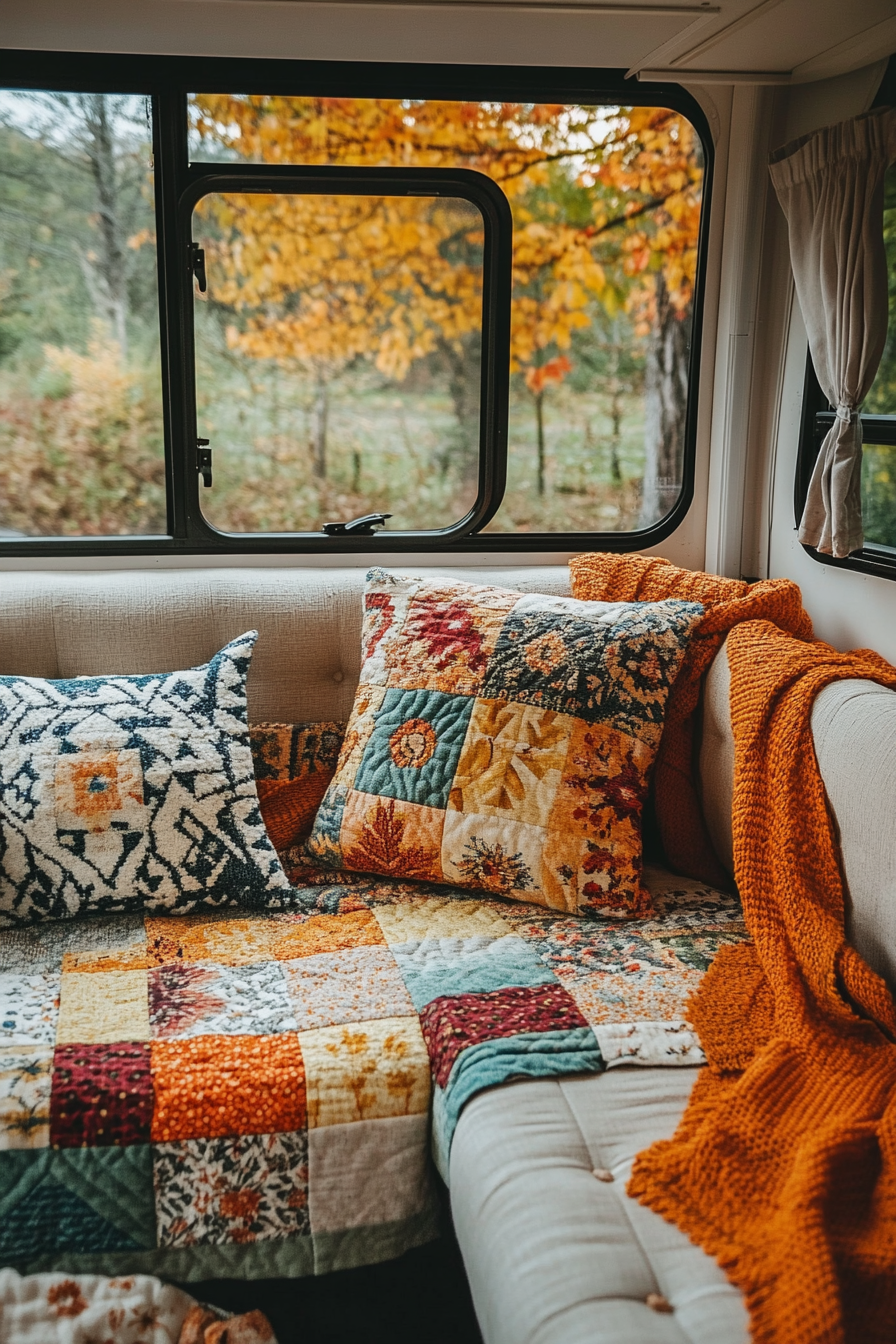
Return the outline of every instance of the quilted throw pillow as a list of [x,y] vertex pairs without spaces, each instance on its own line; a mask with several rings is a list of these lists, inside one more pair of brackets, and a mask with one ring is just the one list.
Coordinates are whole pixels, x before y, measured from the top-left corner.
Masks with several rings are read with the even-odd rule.
[[660,739],[667,695],[703,609],[698,603],[669,600],[653,603],[587,602],[438,580],[423,580],[372,569],[368,576],[361,679],[336,772],[318,813],[307,849],[327,866],[436,881],[488,891],[583,915],[636,915],[651,907],[641,880],[641,815],[650,768]]
[[256,783],[262,816],[270,839],[279,852],[303,840],[310,832],[317,810],[334,773],[346,725],[335,721],[297,724],[265,723],[249,727]]
[[183,914],[200,905],[265,907],[292,890],[260,816],[247,725],[246,678],[257,633],[252,631],[229,643],[206,665],[185,671],[151,675],[58,680],[0,677],[0,925],[20,924],[96,911],[165,910]]

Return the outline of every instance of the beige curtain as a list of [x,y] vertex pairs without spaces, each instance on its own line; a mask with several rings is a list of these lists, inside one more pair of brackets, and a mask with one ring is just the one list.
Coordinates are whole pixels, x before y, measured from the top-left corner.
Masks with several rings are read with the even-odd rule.
[[885,170],[896,157],[896,108],[883,108],[799,138],[770,155],[770,175],[788,223],[790,252],[797,294],[807,329],[812,360],[821,388],[836,411],[835,423],[823,442],[813,472],[799,532],[800,541],[839,559],[862,547],[861,486],[862,432],[858,411],[874,380],[886,342],[888,319],[886,259],[883,238],[883,194]]

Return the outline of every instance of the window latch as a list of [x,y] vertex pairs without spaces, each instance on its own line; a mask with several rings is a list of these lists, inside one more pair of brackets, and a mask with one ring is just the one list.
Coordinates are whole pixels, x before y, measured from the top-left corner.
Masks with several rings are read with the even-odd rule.
[[381,513],[377,512],[362,516],[347,522],[331,522],[323,525],[322,531],[329,536],[369,536],[373,535],[384,527],[386,520],[392,517],[391,513]]
[[196,464],[198,473],[202,478],[203,485],[207,488],[212,487],[212,451],[209,445],[210,441],[205,438],[197,438],[196,442],[197,452]]
[[207,293],[207,279],[205,263],[205,251],[196,242],[192,242],[190,254],[190,268],[192,275],[196,278],[200,293]]

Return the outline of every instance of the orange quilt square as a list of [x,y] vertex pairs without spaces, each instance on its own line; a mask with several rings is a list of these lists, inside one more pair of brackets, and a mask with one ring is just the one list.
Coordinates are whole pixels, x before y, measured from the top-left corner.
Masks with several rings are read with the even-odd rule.
[[270,1036],[204,1036],[186,1040],[152,1042],[150,1049],[155,1099],[151,1135],[154,1142],[255,1134],[288,1133],[303,1129],[306,1123],[306,1092],[304,1063],[297,1033],[284,1033]]
[[360,946],[385,945],[383,933],[372,912],[367,908],[343,914],[313,916],[304,921],[284,925],[281,933],[271,941],[269,955],[277,960],[282,961]]

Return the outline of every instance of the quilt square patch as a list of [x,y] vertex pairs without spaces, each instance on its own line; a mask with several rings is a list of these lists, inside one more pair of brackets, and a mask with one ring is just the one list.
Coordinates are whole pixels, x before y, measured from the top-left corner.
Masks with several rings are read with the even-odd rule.
[[283,922],[290,923],[294,917],[290,915],[253,916],[248,917],[229,910],[207,914],[170,917],[145,916],[145,931],[148,965],[159,965],[172,962],[211,962],[222,965],[237,966],[258,962],[269,956],[272,939]]
[[305,1067],[298,1037],[292,1032],[274,1036],[200,1036],[184,1040],[152,1042],[150,1049],[155,1095],[152,1134],[154,1144],[186,1139],[224,1137],[245,1134],[287,1133],[306,1127]]
[[437,1201],[429,1155],[429,1116],[422,1114],[359,1121],[346,1125],[333,1125],[308,1131],[310,1228],[313,1234],[392,1223],[434,1207]]
[[566,981],[570,993],[585,1018],[592,1024],[608,1022],[666,1022],[687,1019],[687,1003],[700,984],[703,973],[680,965],[670,965],[663,968],[650,967],[636,973],[627,972],[609,973],[603,971]]
[[425,939],[467,939],[477,937],[489,940],[500,938],[513,931],[502,912],[492,903],[474,898],[460,902],[450,896],[438,896],[428,897],[415,895],[376,906],[374,914],[389,946],[416,944]]
[[50,1142],[50,1102],[53,1062],[53,1048],[47,1045],[39,1046],[24,1046],[0,1046],[0,1151],[10,1149],[46,1148]]
[[353,1023],[299,1033],[307,1073],[308,1129],[362,1120],[427,1112],[431,1092],[429,1060],[418,1020],[416,1016]]
[[[59,973],[68,955],[89,959],[129,957],[136,948],[144,946],[143,922],[141,914],[98,916],[76,921],[57,921],[0,930],[0,972],[13,969],[17,974],[27,971]],[[118,969],[110,960],[109,969]]]
[[533,899],[533,893],[543,889],[542,872],[542,857],[548,835],[545,828],[517,821],[504,820],[493,816],[450,811],[446,815],[442,841],[442,867],[447,879],[462,885],[488,890],[500,895]]
[[161,1247],[240,1244],[309,1235],[308,1196],[308,1135],[303,1131],[191,1140],[154,1145],[153,1152],[153,1173],[155,1192],[158,1242]]
[[353,787],[357,790],[444,810],[467,730],[474,702],[471,698],[430,691],[389,689],[374,717],[374,725],[355,776]]
[[365,908],[349,910],[345,913],[312,915],[303,921],[295,921],[282,928],[271,944],[271,955],[278,960],[285,961],[349,948],[383,945],[385,941],[382,929],[372,911]]
[[54,1058],[50,1112],[50,1142],[54,1148],[129,1146],[149,1143],[153,1106],[153,1088],[148,1045],[139,1043],[111,1045],[66,1045],[57,1047]]
[[59,973],[36,972],[17,974],[7,972],[0,975],[0,1045],[54,1045],[59,1011],[59,993],[60,977]]
[[454,811],[487,815],[544,827],[549,820],[566,761],[576,721],[568,716],[519,704],[479,699],[475,701],[466,739],[451,789],[449,807]]
[[303,1031],[345,1023],[414,1015],[414,1006],[393,953],[386,947],[371,946],[343,950],[281,963],[286,976],[292,1008],[298,1029]]
[[148,996],[148,971],[144,969],[95,973],[64,973],[61,978],[59,1014],[56,1033],[56,1045],[145,1041],[150,1039]]
[[445,814],[443,810],[352,790],[346,799],[341,832],[341,846],[344,859],[359,871],[376,871],[418,880],[439,880],[442,876],[440,853]]
[[438,998],[421,1011],[420,1024],[432,1062],[434,1080],[445,1089],[455,1060],[462,1050],[479,1043],[521,1034],[560,1031],[586,1027],[588,1023],[573,997],[561,985],[548,983],[534,987],[508,988],[480,994],[467,994]]
[[192,961],[185,964],[172,962],[149,971],[149,1024],[154,1040],[184,1040],[192,1036],[249,1036],[274,1035],[284,1031],[296,1031],[296,1024],[286,991],[286,981],[278,962],[263,961],[250,966],[218,966]]
[[479,888],[579,915],[638,914],[649,908],[649,896],[641,881],[641,815],[649,773],[659,741],[668,693],[704,609],[699,604],[673,600],[654,603],[587,602],[434,579],[401,576],[377,569],[368,573],[362,676],[336,772],[322,801],[307,850],[321,866]]
[[199,963],[170,963],[153,969],[149,975],[149,1002],[151,1031],[154,1039],[180,1039],[208,1035],[271,1035],[296,1030],[296,1022],[289,999],[284,974],[279,963],[266,961],[258,964],[228,967]]
[[455,585],[440,587],[438,581],[421,587],[410,599],[399,639],[388,639],[384,653],[389,686],[447,692],[468,696],[475,696],[481,687],[491,653],[497,642],[505,618],[517,598],[505,590],[480,587],[473,602],[458,595]]

